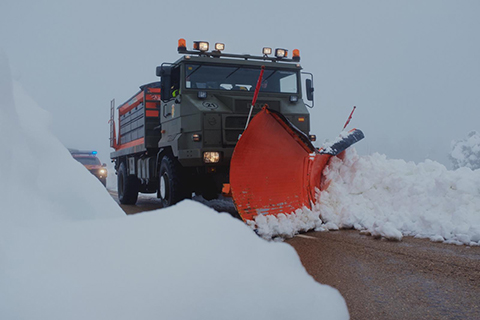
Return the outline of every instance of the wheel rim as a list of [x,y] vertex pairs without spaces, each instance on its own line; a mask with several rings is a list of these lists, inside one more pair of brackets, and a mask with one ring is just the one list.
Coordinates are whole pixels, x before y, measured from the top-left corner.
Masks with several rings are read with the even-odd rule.
[[160,180],[160,197],[165,200],[166,199],[167,191],[167,187],[168,183],[167,180],[168,178],[166,174],[163,174]]

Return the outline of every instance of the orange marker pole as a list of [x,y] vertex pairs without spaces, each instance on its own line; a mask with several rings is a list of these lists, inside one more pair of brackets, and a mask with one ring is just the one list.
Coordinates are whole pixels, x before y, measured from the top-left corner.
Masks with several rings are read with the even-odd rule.
[[251,116],[253,109],[254,106],[256,102],[260,88],[262,80],[265,67],[266,66],[262,66],[261,69],[261,71],[259,77],[257,81],[256,90],[255,88],[254,96],[252,100],[251,108],[250,109],[248,118],[246,123],[245,130],[247,128],[250,121]]
[[352,112],[351,112],[349,117],[346,122],[343,128],[343,130],[346,128],[350,121],[356,108],[356,106],[354,106]]

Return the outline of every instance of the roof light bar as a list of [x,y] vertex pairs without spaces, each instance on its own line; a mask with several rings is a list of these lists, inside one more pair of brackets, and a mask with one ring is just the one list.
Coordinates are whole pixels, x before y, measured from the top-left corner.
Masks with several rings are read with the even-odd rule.
[[238,54],[224,53],[225,47],[225,43],[216,43],[213,50],[209,52],[209,42],[205,41],[193,41],[193,50],[187,50],[185,39],[181,38],[178,41],[178,53],[185,54],[185,59],[190,59],[191,55],[195,55],[218,58],[222,57],[229,58],[242,58],[248,60],[252,59],[276,62],[282,61],[283,62],[300,62],[300,54],[298,49],[293,50],[293,55],[291,59],[288,58],[288,49],[276,48],[274,56],[271,56],[274,50],[270,47],[264,47],[262,50],[262,55]]

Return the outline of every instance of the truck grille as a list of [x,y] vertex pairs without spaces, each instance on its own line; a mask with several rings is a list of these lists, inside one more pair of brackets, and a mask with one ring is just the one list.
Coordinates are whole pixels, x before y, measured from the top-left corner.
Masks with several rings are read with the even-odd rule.
[[240,129],[245,128],[247,117],[243,116],[230,116],[226,118],[225,123],[225,128],[234,129]]
[[[232,145],[236,144],[238,140],[239,135],[243,133],[246,123],[250,109],[251,104],[251,100],[236,100],[235,102],[234,111],[237,115],[229,115],[225,116],[224,121],[224,138],[223,140],[225,144]],[[280,101],[257,101],[252,111],[252,118],[260,111],[264,104],[268,104],[270,108],[276,111],[280,111]]]
[[[268,104],[269,108],[276,111],[280,111],[280,102],[278,101],[267,101],[257,100],[254,107],[253,114],[254,114],[258,113],[265,104]],[[234,111],[237,115],[239,113],[242,114],[248,114],[250,110],[251,102],[251,100],[236,100],[235,103],[234,107]]]
[[227,116],[225,117],[224,128],[224,140],[226,144],[236,144],[238,140],[239,135],[243,133],[246,123],[248,117],[246,116]]

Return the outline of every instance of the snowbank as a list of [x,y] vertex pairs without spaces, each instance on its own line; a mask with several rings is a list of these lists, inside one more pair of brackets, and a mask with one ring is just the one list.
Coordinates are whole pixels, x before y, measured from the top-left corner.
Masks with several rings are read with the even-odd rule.
[[21,230],[7,248],[0,293],[0,309],[5,318],[39,319],[287,319],[317,317],[328,319],[348,319],[348,314],[343,300],[335,289],[317,283],[305,272],[294,249],[284,243],[268,243],[258,237],[240,221],[233,219],[227,214],[217,214],[211,209],[192,201],[185,201],[174,207],[120,219],[95,220],[47,226],[30,230]]
[[480,170],[473,171],[467,168],[450,171],[440,164],[430,160],[417,164],[400,160],[390,160],[384,155],[376,154],[359,157],[354,148],[346,150],[344,161],[334,157],[325,171],[326,180],[331,182],[326,190],[317,193],[317,202],[312,211],[304,208],[291,215],[282,215],[278,218],[261,216],[256,218],[254,227],[258,228],[259,233],[266,238],[278,236],[291,236],[301,231],[312,230],[333,230],[354,228],[376,236],[400,241],[403,236],[415,236],[442,242],[471,245],[480,245]]
[[117,205],[108,197],[108,193],[93,175],[89,174],[81,164],[74,160],[66,148],[51,133],[48,127],[50,120],[49,114],[37,106],[18,83],[12,83],[6,58],[0,53],[0,94],[1,98],[0,115],[0,201],[1,205],[0,214],[0,222],[34,226],[59,219],[68,220],[79,220],[95,218],[119,217],[124,215]]
[[400,240],[405,235],[429,238],[434,241],[442,241],[472,245],[480,245],[480,170],[473,171],[467,168],[450,171],[440,164],[430,160],[417,164],[400,160],[388,160],[384,155],[376,154],[360,158],[353,149],[348,152],[343,164],[338,158],[333,159],[326,172],[327,179],[331,180],[330,187],[319,195],[321,200],[314,210],[319,211],[323,220],[334,224],[341,228],[354,228],[360,230],[366,230],[373,235]]
[[348,319],[348,312],[344,301],[337,290],[315,282],[306,272],[293,248],[285,244],[263,241],[244,224],[227,214],[219,214],[197,202],[186,201],[167,209],[126,217],[99,182],[78,163],[48,130],[48,115],[31,101],[18,84],[12,85],[6,58],[0,53],[0,204],[0,319],[278,319],[314,318],[335,319]]

